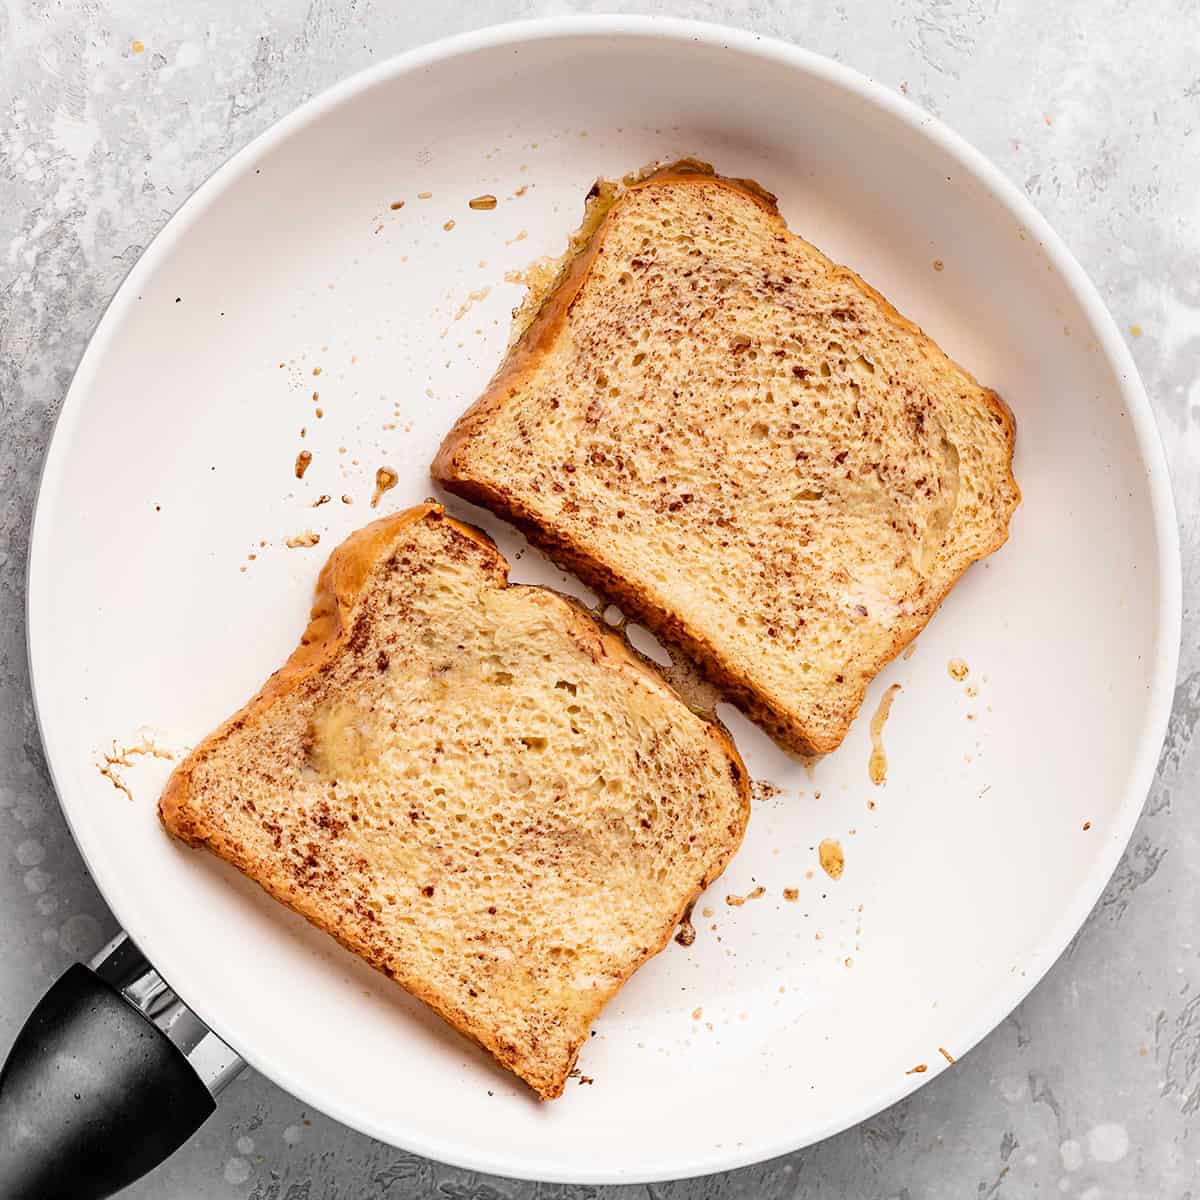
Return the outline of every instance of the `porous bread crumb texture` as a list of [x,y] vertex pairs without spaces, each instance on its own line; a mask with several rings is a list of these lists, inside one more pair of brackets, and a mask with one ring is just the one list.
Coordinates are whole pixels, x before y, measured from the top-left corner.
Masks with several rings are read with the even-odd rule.
[[873,676],[919,632],[967,565],[1002,545],[1020,493],[1010,472],[1015,428],[1008,409],[858,277],[788,231],[768,195],[691,163],[632,184],[609,205],[589,240],[564,266],[556,285],[482,397],[446,438],[432,472],[445,487],[499,512],[661,636],[686,650],[728,695],[788,747],[802,754],[829,752],[843,739]]
[[166,829],[227,859],[278,898],[408,988],[547,1098],[557,1097],[598,1012],[636,967],[666,944],[687,904],[719,873],[740,842],[749,810],[748,777],[725,734],[691,713],[672,691],[581,610],[554,592],[506,584],[507,564],[490,542],[428,505],[370,525],[334,552],[322,575],[312,622],[299,649],[251,703],[202,744],[173,775],[159,807]]

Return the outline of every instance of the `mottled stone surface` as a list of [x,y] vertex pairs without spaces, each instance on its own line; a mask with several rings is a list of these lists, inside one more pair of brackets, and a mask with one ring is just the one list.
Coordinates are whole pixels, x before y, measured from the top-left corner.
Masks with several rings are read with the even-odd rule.
[[[949,121],[1031,196],[1080,258],[1128,335],[1149,389],[1174,473],[1184,547],[1185,634],[1174,716],[1158,776],[1129,851],[1084,931],[1030,999],[958,1067],[895,1108],[824,1144],[782,1160],[707,1180],[633,1190],[657,1198],[1008,1198],[1067,1195],[1087,1200],[1200,1196],[1200,930],[1200,853],[1194,804],[1200,707],[1200,456],[1200,15],[1188,0],[1051,4],[1026,0],[916,0],[798,4],[783,0],[701,0],[632,4],[484,0],[452,6],[344,0],[285,0],[264,6],[220,0],[167,5],[141,0],[10,0],[0,8],[0,770],[0,1041],[5,1047],[45,985],[76,957],[88,954],[115,928],[68,835],[47,780],[28,693],[23,620],[24,563],[36,478],[52,422],[88,333],[125,272],[167,217],[219,162],[299,102],[356,69],[443,34],[510,18],[598,9],[666,13],[724,21],[792,40],[864,70]],[[277,1200],[586,1197],[619,1192],[488,1180],[398,1153],[308,1111],[265,1080],[251,1076],[230,1090],[202,1134],[130,1196]]]

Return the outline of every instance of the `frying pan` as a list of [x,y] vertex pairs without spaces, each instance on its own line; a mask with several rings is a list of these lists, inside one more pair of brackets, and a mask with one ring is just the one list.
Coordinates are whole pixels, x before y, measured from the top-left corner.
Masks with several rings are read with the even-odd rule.
[[[642,1182],[724,1170],[803,1146],[869,1116],[946,1070],[1020,1001],[1077,931],[1118,860],[1145,796],[1168,717],[1180,624],[1179,557],[1168,477],[1147,400],[1111,318],[1063,244],[1002,174],[932,118],[851,70],[784,44],[708,25],[613,16],[504,26],[422,48],[353,78],[299,109],[229,161],[184,205],[130,273],[96,331],[67,395],[45,465],[33,531],[28,592],[31,675],[45,751],[65,814],[92,875],[129,937],[57,984],[27,1026],[0,1085],[0,1136],[8,1196],[55,1195],[63,1171],[90,1156],[93,1195],[107,1194],[186,1137],[243,1058],[310,1104],[387,1143],[484,1172],[566,1182]],[[1015,470],[1025,495],[1005,548],[964,577],[915,647],[881,674],[843,748],[814,766],[792,761],[730,707],[720,707],[759,786],[745,847],[700,903],[697,940],[647,963],[602,1016],[580,1066],[596,1082],[543,1106],[415,1002],[220,863],[170,841],[155,821],[156,796],[175,757],[248,697],[295,644],[324,553],[367,518],[425,498],[433,448],[499,362],[527,264],[561,250],[592,180],[688,153],[775,190],[791,226],[866,277],[1011,404],[1019,430]],[[449,510],[488,529],[514,564],[513,577],[591,596],[489,516],[454,501]],[[871,780],[872,715],[894,683],[892,714],[876,735],[889,762],[884,783]],[[846,867],[836,881],[820,869],[818,845],[838,840]],[[380,466],[400,480],[370,507]],[[661,659],[662,648],[633,626],[633,643]],[[302,479],[293,468],[300,449],[314,456]]]

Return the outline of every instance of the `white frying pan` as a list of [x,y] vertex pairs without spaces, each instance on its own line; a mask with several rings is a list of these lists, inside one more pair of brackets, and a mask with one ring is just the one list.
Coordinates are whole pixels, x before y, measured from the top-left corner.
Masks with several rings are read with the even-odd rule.
[[[53,439],[38,503],[29,575],[30,657],[41,732],[63,807],[92,875],[133,940],[196,1015],[249,1062],[308,1103],[371,1135],[423,1155],[486,1172],[556,1181],[634,1182],[716,1172],[797,1148],[865,1118],[946,1070],[1014,1007],[1068,944],[1117,863],[1146,793],[1169,711],[1180,619],[1179,555],[1164,459],[1135,367],[1094,290],[1048,226],[995,168],[923,112],[846,68],[782,44],[711,26],[624,17],[540,22],[484,31],[421,49],[356,77],[306,105],[233,158],[189,200],[129,275],[84,354]],[[182,848],[159,829],[154,802],[171,762],[119,750],[153,744],[178,753],[246,699],[295,644],[324,555],[361,522],[430,495],[427,467],[439,440],[498,364],[521,289],[510,274],[563,247],[592,179],[688,153],[775,190],[791,226],[866,277],[1011,404],[1018,426],[1017,476],[1025,495],[1008,546],[961,581],[915,648],[881,675],[844,747],[810,771],[781,754],[752,724],[722,709],[753,775],[780,790],[758,798],[743,849],[701,903],[694,946],[672,946],[641,970],[603,1015],[579,1065],[595,1081],[545,1105],[399,990],[212,858]],[[514,578],[582,591],[492,518],[454,501],[449,510],[488,529],[514,563]],[[870,716],[891,683],[902,684],[882,736],[889,764],[885,785],[869,779]],[[817,846],[838,839],[846,868],[836,882],[820,870]],[[399,484],[370,509],[377,467],[393,468]],[[116,741],[116,782],[99,772]],[[292,468],[303,449],[314,455],[302,480]],[[286,545],[311,529],[319,547]]]

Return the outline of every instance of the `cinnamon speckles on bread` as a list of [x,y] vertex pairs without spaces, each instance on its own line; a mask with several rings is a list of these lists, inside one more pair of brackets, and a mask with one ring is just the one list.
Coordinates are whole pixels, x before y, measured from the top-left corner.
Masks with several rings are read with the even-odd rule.
[[490,541],[428,504],[366,526],[333,552],[321,575],[310,624],[293,656],[250,703],[201,744],[175,771],[159,804],[167,830],[228,860],[272,894],[428,1003],[546,1098],[557,1097],[598,1012],[639,965],[667,943],[693,898],[721,872],[740,841],[749,812],[748,776],[727,736],[691,712],[663,682],[577,606],[544,589],[507,585],[507,564]]
[[1002,545],[1019,493],[1010,471],[1015,427],[1007,408],[862,280],[786,229],[770,195],[753,185],[716,176],[703,164],[687,162],[591,195],[584,230],[535,311],[481,400],[457,423],[434,460],[433,475],[445,487],[503,515],[658,635],[688,652],[719,687],[785,745],[803,754],[825,753],[840,744],[874,675],[920,631],[967,565]]

